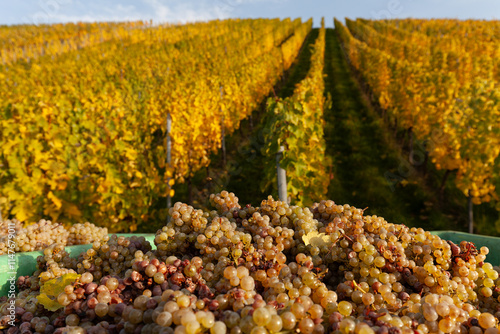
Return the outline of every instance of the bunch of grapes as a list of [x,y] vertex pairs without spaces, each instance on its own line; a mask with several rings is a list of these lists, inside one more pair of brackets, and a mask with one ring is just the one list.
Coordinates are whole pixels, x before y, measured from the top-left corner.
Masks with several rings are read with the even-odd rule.
[[23,224],[19,221],[16,219],[12,219],[14,220],[0,220],[0,236],[7,236],[9,233],[9,229],[13,229],[12,228],[16,231],[18,231],[22,229],[23,228]]
[[87,222],[82,224],[80,223],[75,224],[67,228],[69,233],[66,245],[69,246],[74,245],[78,245],[89,244],[95,241],[102,240],[108,236],[108,231],[106,227],[99,227],[91,223]]
[[[500,269],[486,262],[487,248],[478,249],[468,241],[457,244],[443,240],[421,229],[389,223],[380,217],[365,215],[364,210],[345,205],[338,205],[330,200],[317,203],[310,209],[294,206],[269,198],[261,202],[260,207],[240,206],[234,194],[225,191],[210,196],[214,211],[204,212],[178,202],[170,209],[171,221],[155,234],[155,249],[142,237],[127,238],[114,236],[93,243],[92,247],[75,259],[69,257],[61,245],[50,246],[39,259],[37,271],[31,277],[21,277],[17,283],[21,292],[15,302],[16,326],[3,329],[5,333],[91,333],[246,334],[288,333],[319,334],[329,333],[384,334],[471,333],[499,334],[498,319],[500,315]],[[81,275],[54,296],[59,309],[49,311],[36,297],[47,283],[71,273]],[[0,306],[0,323],[7,321],[7,299]]]
[[44,255],[37,258],[37,270],[34,272],[33,277],[39,277],[39,285],[54,278],[60,277],[68,273],[76,273],[73,268],[76,266],[76,259],[70,257],[68,252],[66,252],[63,244],[54,244],[43,250]]
[[[14,240],[15,248],[15,252],[29,252],[37,250],[41,250],[53,244],[58,243],[66,244],[69,233],[62,224],[55,223],[42,219],[37,223],[24,227],[18,222],[14,220],[16,230]],[[2,234],[0,237],[0,255],[8,253],[7,252],[9,234]],[[7,225],[11,221],[6,221]]]
[[108,233],[107,228],[102,228],[90,223],[76,224],[66,228],[61,224],[42,219],[37,223],[24,227],[22,223],[15,219],[11,220],[0,221],[0,255],[7,254],[8,252],[9,229],[15,231],[13,240],[15,247],[15,252],[27,252],[43,250],[49,246],[57,243],[66,246],[88,244],[107,237]]

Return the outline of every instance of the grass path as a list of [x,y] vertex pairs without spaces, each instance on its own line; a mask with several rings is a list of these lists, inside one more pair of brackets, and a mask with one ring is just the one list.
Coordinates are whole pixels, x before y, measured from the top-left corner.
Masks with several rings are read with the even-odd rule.
[[386,128],[382,121],[369,106],[352,75],[334,30],[327,28],[326,37],[325,64],[325,92],[331,95],[332,107],[325,110],[325,137],[327,144],[327,152],[333,159],[333,178],[328,191],[329,197],[339,203],[348,203],[360,208],[369,207],[367,213],[382,216],[391,222],[433,229],[443,228],[450,224],[450,217],[443,215],[436,207],[433,195],[420,186],[417,178],[412,179],[412,170],[399,153],[399,149],[392,141],[391,134],[386,132]]
[[[207,206],[207,199],[210,194],[224,189],[235,193],[242,204],[250,203],[254,205],[260,205],[260,201],[271,195],[277,197],[270,188],[263,192],[259,186],[264,175],[261,167],[266,159],[276,159],[262,155],[261,150],[264,146],[263,134],[265,130],[262,123],[262,117],[266,111],[264,101],[259,110],[254,111],[251,119],[243,120],[239,129],[230,136],[226,136],[227,168],[221,168],[221,158],[220,153],[212,155],[210,167],[206,170],[201,170],[192,178],[192,202],[197,207]],[[276,95],[281,98],[285,98],[293,94],[296,84],[306,77],[309,67],[312,47],[319,34],[319,29],[313,29],[306,38],[303,46],[297,59],[285,75],[284,79],[275,87]],[[174,187],[176,191],[175,201],[189,202],[188,188],[186,184],[176,184]],[[272,92],[270,97],[275,96]]]
[[[232,147],[237,147],[237,154],[234,156],[233,165],[230,171],[230,177],[226,183],[226,189],[235,192],[240,199],[240,203],[251,203],[254,205],[260,205],[260,201],[266,198],[270,194],[277,198],[277,193],[273,193],[272,189],[261,191],[260,184],[264,176],[263,168],[258,167],[264,165],[264,159],[275,159],[275,157],[264,156],[261,151],[265,144],[263,135],[265,130],[259,116],[266,112],[264,104],[261,113],[257,116],[258,122],[256,126],[249,135],[247,140],[238,143],[238,138],[232,143]],[[319,29],[313,29],[306,39],[296,62],[286,75],[283,83],[276,91],[276,95],[283,99],[292,95],[296,85],[305,78],[309,69],[310,65],[311,50],[319,34]]]

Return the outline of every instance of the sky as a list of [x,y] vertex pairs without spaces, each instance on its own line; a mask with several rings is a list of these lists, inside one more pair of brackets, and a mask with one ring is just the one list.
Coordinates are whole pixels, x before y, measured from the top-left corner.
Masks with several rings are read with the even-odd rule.
[[416,17],[416,18],[500,19],[500,0],[119,0],[115,1],[109,0],[0,0],[0,25],[23,24],[34,24],[85,21],[107,21],[152,20],[156,23],[179,23],[229,18],[288,17],[294,18],[299,17],[306,19],[313,17],[316,27],[319,23],[323,15],[327,26],[333,26],[333,16],[341,19],[345,17],[354,18],[360,17],[372,19]]

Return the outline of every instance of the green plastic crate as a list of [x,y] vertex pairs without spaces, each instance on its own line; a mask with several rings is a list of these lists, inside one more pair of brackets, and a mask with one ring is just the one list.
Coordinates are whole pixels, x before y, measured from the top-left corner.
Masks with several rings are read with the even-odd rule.
[[437,235],[443,239],[453,241],[456,245],[463,241],[473,242],[477,248],[485,246],[489,249],[489,253],[486,257],[486,261],[496,266],[500,265],[500,238],[496,237],[487,236],[453,231],[431,231],[432,234]]
[[[43,255],[43,251],[36,251],[32,252],[20,252],[15,254],[16,262],[16,268],[13,272],[9,266],[9,259],[8,255],[4,255],[0,256],[0,296],[7,296],[9,292],[10,284],[9,280],[12,276],[16,276],[16,281],[19,276],[31,275],[36,270],[36,261],[37,257]],[[70,255],[72,257],[76,258],[81,253],[91,248],[91,244],[81,245],[69,246],[65,248]],[[138,237],[143,236],[155,249],[154,242],[155,234],[118,234],[116,235],[127,237],[136,236]]]

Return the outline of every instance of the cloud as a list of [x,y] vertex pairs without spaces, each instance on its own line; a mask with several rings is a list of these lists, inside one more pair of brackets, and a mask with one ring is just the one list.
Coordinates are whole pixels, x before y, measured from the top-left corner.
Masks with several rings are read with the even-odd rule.
[[171,15],[171,11],[169,7],[165,5],[158,0],[144,0],[144,2],[152,8],[156,16],[162,18],[167,18]]
[[44,23],[67,22],[74,22],[81,21],[85,22],[102,21],[122,21],[139,20],[144,18],[144,13],[142,13],[132,4],[127,4],[121,3],[119,4],[102,2],[98,3],[90,1],[86,2],[71,0],[40,0],[39,2],[30,7],[30,11],[22,16],[20,22],[37,24]]
[[262,0],[217,0],[213,1],[199,0],[181,1],[143,0],[135,2],[135,4],[122,2],[118,4],[108,1],[97,2],[89,1],[59,0],[41,0],[38,7],[33,5],[33,11],[22,18],[22,22],[31,23],[76,22],[77,21],[89,22],[98,21],[120,21],[143,20],[153,19],[154,22],[161,23],[167,22],[178,23],[182,23],[198,21],[205,21],[215,19],[223,19],[231,17],[231,13],[234,8],[241,4]]
[[111,0],[102,0],[98,2],[93,0],[38,0],[38,4],[33,0],[26,0],[32,2],[29,12],[24,14],[20,21],[26,23],[36,23],[73,22],[78,21],[89,22],[98,21],[113,21],[152,20],[158,23],[170,22],[175,23],[181,23],[219,19],[234,17],[237,13],[237,9],[249,5],[254,8],[256,3],[282,3],[287,0],[186,0],[182,1],[164,0],[123,0],[118,3]]
[[233,0],[198,1],[185,1],[167,5],[167,1],[155,0],[143,0],[143,2],[149,6],[154,14],[153,20],[159,22],[182,22],[205,21],[215,19],[223,19],[229,17],[232,4],[230,4]]

